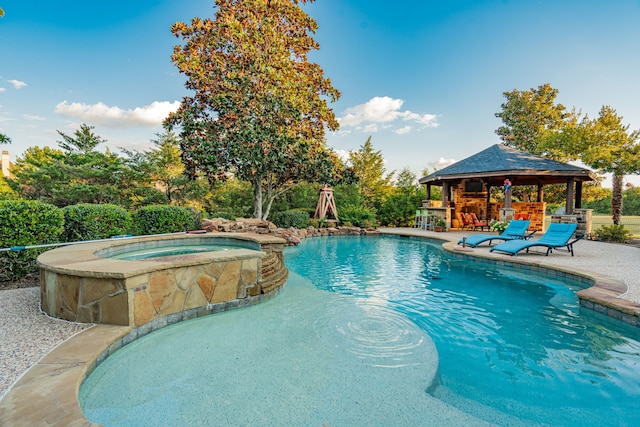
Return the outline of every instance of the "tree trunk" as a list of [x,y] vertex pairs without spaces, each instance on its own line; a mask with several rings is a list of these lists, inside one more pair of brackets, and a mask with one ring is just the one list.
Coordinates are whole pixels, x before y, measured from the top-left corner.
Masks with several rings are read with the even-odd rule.
[[617,225],[620,223],[620,219],[622,214],[623,196],[622,192],[623,182],[623,175],[614,175],[612,181],[612,199],[611,203],[612,213],[612,219],[614,224]]
[[253,218],[262,218],[262,205],[263,203],[261,179],[256,177],[253,182],[254,192],[254,207]]

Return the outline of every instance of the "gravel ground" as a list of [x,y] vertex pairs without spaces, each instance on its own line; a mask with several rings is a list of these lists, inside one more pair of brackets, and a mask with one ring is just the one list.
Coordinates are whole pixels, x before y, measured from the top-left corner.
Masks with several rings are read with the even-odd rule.
[[[50,318],[40,311],[39,283],[35,280],[12,284],[0,283],[0,400],[16,380],[34,364],[61,343],[92,325],[80,324]],[[531,254],[526,257],[535,257],[546,264],[568,266],[587,272],[593,272],[610,276],[622,281],[629,287],[629,291],[620,297],[640,304],[640,248],[633,245],[614,244],[589,241],[581,241],[575,244],[576,257],[572,257],[565,252],[556,252],[548,257]],[[403,233],[449,239],[457,242],[463,236],[471,234],[470,232],[459,232],[437,233],[412,229],[382,229],[382,233]],[[480,247],[478,251],[490,251],[487,247]]]
[[17,289],[0,290],[0,400],[14,382],[28,369],[65,340],[90,327],[92,325],[74,323],[50,318],[40,311],[40,287],[22,287]]

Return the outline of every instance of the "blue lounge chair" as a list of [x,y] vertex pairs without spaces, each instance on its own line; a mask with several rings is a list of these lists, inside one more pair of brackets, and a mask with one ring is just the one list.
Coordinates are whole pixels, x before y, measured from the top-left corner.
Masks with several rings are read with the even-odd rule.
[[529,239],[535,232],[525,234],[530,224],[530,220],[511,220],[507,227],[500,235],[474,234],[467,236],[457,243],[462,244],[464,239],[466,246],[475,247],[484,242],[488,241],[490,246],[493,240],[501,240],[505,241],[517,239]]
[[555,249],[566,247],[573,257],[574,255],[573,244],[585,236],[580,235],[570,241],[577,228],[577,224],[573,224],[551,223],[544,235],[539,240],[512,240],[506,241],[497,245],[490,250],[491,252],[496,251],[507,253],[513,256],[524,250],[529,251],[529,248],[539,246],[547,249],[546,256]]

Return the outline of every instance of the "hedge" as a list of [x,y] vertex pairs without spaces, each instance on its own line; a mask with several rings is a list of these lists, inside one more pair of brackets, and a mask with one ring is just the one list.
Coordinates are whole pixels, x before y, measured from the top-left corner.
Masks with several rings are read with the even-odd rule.
[[130,233],[133,223],[131,214],[121,207],[113,204],[80,204],[76,205],[72,205],[62,208],[64,215],[65,224],[63,236],[63,240],[70,242],[73,241],[94,240],[108,238],[116,235],[120,235]]
[[[64,215],[60,209],[50,204],[28,200],[0,200],[0,247],[5,248],[41,245],[59,242],[64,229]],[[49,248],[32,249],[5,251],[0,252],[0,280],[16,280],[37,272],[36,257]]]
[[166,205],[155,205],[139,208],[133,215],[133,232],[137,235],[142,235],[161,234],[192,230],[201,228],[200,215],[199,211],[188,208]]
[[292,227],[297,228],[306,228],[309,224],[309,220],[310,216],[307,210],[295,209],[297,210],[291,210],[273,213],[270,219],[277,227],[282,228],[288,228]]

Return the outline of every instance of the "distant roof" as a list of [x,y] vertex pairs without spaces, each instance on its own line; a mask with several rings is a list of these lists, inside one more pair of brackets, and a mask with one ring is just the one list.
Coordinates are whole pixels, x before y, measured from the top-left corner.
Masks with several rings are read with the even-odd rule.
[[445,181],[458,181],[471,178],[480,179],[492,185],[503,185],[503,180],[509,178],[514,185],[526,185],[566,183],[568,178],[572,177],[577,181],[590,181],[595,179],[595,174],[588,169],[556,161],[514,149],[503,144],[496,144],[478,153],[420,179],[420,184],[428,184],[441,185]]

